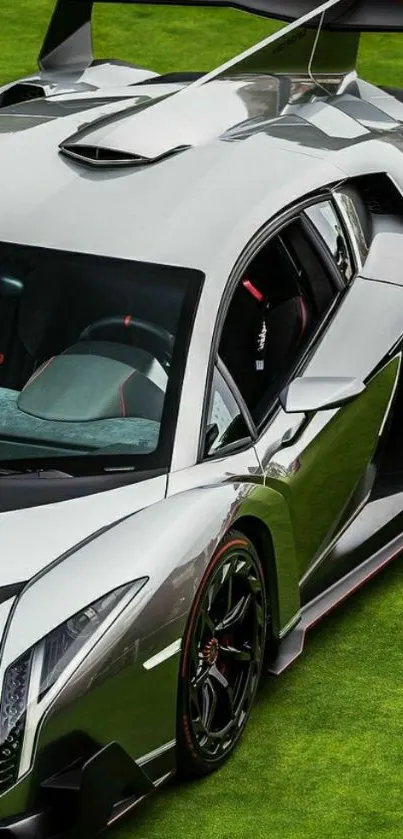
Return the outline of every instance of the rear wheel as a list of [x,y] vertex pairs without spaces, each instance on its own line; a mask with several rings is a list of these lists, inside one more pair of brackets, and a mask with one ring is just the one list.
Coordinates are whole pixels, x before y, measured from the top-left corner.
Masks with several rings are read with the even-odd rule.
[[183,642],[178,695],[177,755],[179,773],[189,776],[203,775],[219,767],[234,749],[245,727],[256,692],[261,672],[265,646],[267,619],[267,603],[264,577],[261,563],[253,544],[241,533],[230,531],[213,557],[200,586],[192,608]]

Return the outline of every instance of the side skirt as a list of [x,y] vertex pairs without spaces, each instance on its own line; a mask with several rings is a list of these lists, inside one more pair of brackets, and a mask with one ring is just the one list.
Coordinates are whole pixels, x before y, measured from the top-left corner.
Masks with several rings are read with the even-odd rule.
[[312,628],[323,618],[380,572],[403,552],[403,535],[400,535],[391,542],[331,586],[306,605],[301,611],[301,618],[297,625],[280,643],[276,657],[269,666],[268,672],[274,675],[281,675],[300,655],[304,649],[306,633]]

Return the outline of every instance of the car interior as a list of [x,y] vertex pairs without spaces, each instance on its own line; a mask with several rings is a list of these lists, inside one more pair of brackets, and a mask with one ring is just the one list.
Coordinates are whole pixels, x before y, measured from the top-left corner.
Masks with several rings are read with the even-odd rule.
[[0,459],[12,438],[25,441],[15,456],[23,456],[34,443],[60,450],[95,450],[149,452],[156,449],[183,295],[168,275],[166,282],[150,267],[144,276],[129,263],[55,255],[51,257],[16,258],[12,255],[0,262],[0,400],[1,414],[0,437]]
[[234,292],[223,327],[219,348],[219,354],[241,394],[254,420],[258,425],[283,386],[313,334],[321,323],[343,285],[327,267],[304,229],[305,221],[302,217],[294,221],[264,246],[253,259]]

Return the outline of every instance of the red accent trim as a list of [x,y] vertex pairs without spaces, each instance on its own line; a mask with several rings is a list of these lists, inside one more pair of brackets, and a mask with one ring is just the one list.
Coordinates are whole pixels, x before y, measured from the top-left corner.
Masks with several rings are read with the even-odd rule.
[[302,297],[299,297],[299,304],[301,319],[302,320],[301,329],[299,340],[301,340],[302,337],[305,331],[307,323],[307,312],[305,303]]
[[125,327],[129,327],[132,319],[132,316],[130,315],[126,315],[124,318],[124,325]]
[[137,371],[133,370],[129,375],[124,381],[124,382],[119,385],[119,390],[121,407],[122,417],[126,417],[126,408],[124,394],[123,390],[127,383],[130,379]]
[[350,589],[340,596],[330,607],[326,609],[313,619],[301,627],[302,633],[300,648],[299,652],[287,663],[283,667],[277,671],[273,671],[276,675],[280,675],[291,666],[294,662],[302,653],[304,649],[306,636],[309,631],[314,628],[326,617],[334,612],[341,604],[347,600],[354,594],[366,585],[367,582],[374,578],[403,553],[403,548],[401,547],[385,558],[376,568],[371,571],[359,581]]
[[34,372],[30,378],[26,383],[24,386],[23,390],[36,379],[49,367],[53,360],[54,360],[55,356],[53,356],[36,371]]
[[257,300],[260,302],[264,302],[264,296],[248,279],[244,279],[242,283],[243,287]]
[[0,353],[0,365],[2,365],[4,363],[5,357],[4,353]]
[[225,551],[232,547],[239,546],[244,547],[248,547],[248,541],[237,538],[230,541],[219,549],[206,569],[201,580],[197,594],[192,606],[188,622],[188,627],[183,650],[183,654],[181,675],[183,679],[186,674],[187,658],[189,649],[191,632],[193,628],[193,624],[199,603],[204,592],[203,590],[205,582]]
[[403,548],[399,548],[399,549],[387,557],[374,569],[367,574],[363,579],[358,582],[350,589],[346,592],[325,611],[311,622],[307,624],[305,631],[307,631],[313,628],[326,616],[332,613],[342,603],[359,590],[369,581],[377,576],[386,567],[393,561],[398,558],[399,555],[403,553]]

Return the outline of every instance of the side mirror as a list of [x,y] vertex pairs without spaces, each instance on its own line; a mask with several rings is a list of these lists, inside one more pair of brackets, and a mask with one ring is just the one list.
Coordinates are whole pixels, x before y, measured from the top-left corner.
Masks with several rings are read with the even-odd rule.
[[353,400],[365,391],[365,385],[359,380],[352,378],[324,377],[301,377],[293,380],[280,394],[280,402],[286,413],[310,413],[318,411],[339,408]]

